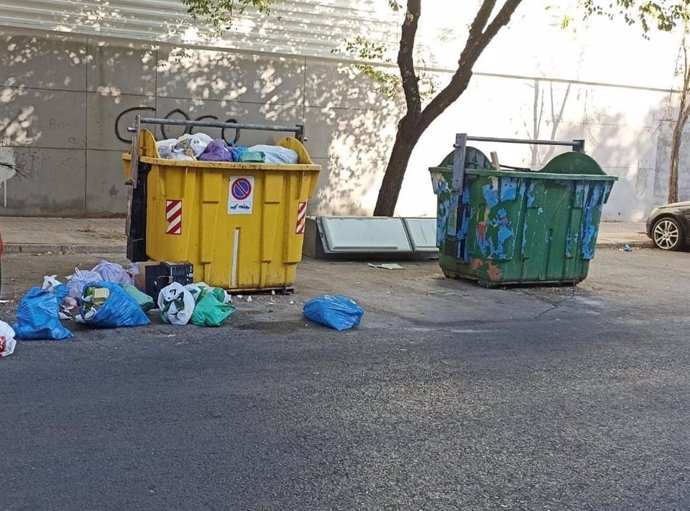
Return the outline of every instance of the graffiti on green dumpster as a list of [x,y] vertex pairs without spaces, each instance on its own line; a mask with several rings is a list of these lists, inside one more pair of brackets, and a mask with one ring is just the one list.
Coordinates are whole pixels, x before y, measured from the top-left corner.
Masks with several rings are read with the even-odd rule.
[[494,189],[494,182],[490,182],[482,186],[482,191],[483,197],[488,209],[494,208],[499,202],[498,194],[498,190]]
[[514,233],[508,213],[505,208],[500,208],[492,218],[486,221],[477,223],[477,244],[482,256],[493,259],[504,260],[508,260],[512,255],[514,240]]
[[585,216],[582,228],[582,257],[586,260],[591,260],[594,256],[597,235],[599,222],[604,201],[605,189],[610,187],[610,183],[594,183],[589,188],[589,195],[585,201],[584,210]]
[[[475,169],[468,167],[464,176],[463,191],[460,197],[449,188],[452,172],[449,167],[431,169],[434,189],[438,196],[438,216],[437,243],[441,249],[440,261],[446,275],[468,276],[484,283],[515,282],[578,282],[586,277],[589,261],[593,258],[601,215],[615,179],[606,175],[591,158],[581,154],[567,153],[556,158],[540,171],[517,171],[480,167]],[[515,254],[516,246],[521,252]]]
[[495,282],[500,282],[502,275],[501,268],[490,260],[483,260],[479,258],[475,258],[471,260],[470,267],[475,273],[476,276],[481,280]]
[[451,195],[452,195],[447,182],[441,175],[438,179],[436,194],[438,195],[437,230],[436,231],[436,246],[441,248],[445,239],[448,225],[448,220],[450,213],[453,209],[451,206]]

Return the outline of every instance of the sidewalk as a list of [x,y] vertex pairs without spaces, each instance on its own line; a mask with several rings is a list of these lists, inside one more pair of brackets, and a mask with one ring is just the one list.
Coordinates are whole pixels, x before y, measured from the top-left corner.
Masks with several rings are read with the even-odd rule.
[[[126,246],[125,223],[124,218],[92,219],[18,217],[0,217],[0,229],[5,245],[5,251],[11,253],[31,253],[64,252],[116,254],[123,254]],[[597,248],[620,248],[626,243],[638,247],[652,247],[652,243],[645,233],[645,224],[639,223],[602,222],[600,226]]]
[[627,243],[632,246],[641,248],[642,247],[653,248],[653,242],[646,234],[646,228],[645,223],[605,222],[600,223],[600,230],[597,241],[597,247],[602,248],[621,248]]
[[9,253],[36,253],[59,252],[98,253],[108,254],[113,253],[121,254],[125,252],[126,245],[125,222],[124,218],[88,219],[21,217],[0,217],[0,230],[5,246],[5,251]]

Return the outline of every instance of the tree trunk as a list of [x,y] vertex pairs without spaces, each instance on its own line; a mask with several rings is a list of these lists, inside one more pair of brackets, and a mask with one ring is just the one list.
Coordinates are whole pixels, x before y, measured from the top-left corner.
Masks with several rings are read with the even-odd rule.
[[687,43],[688,27],[686,23],[681,50],[681,61],[683,77],[683,87],[680,91],[678,116],[673,130],[671,146],[671,153],[669,170],[668,193],[667,199],[669,203],[678,202],[678,182],[680,150],[684,128],[690,116],[690,107],[689,103],[690,97],[690,67],[688,59]]
[[683,125],[679,119],[676,123],[673,132],[671,146],[670,166],[669,170],[668,195],[667,200],[669,203],[678,202],[678,181],[679,159],[680,148],[683,129]]
[[405,174],[411,154],[423,131],[416,127],[414,122],[404,122],[404,119],[400,124],[384,175],[374,212],[374,216],[393,216]]
[[404,176],[412,151],[422,135],[432,122],[465,91],[472,75],[473,66],[486,47],[502,27],[508,23],[512,14],[522,0],[506,0],[493,20],[489,22],[497,0],[483,0],[470,27],[467,41],[458,61],[458,67],[452,77],[449,84],[434,97],[423,110],[418,84],[419,79],[414,66],[414,47],[418,21],[421,14],[421,0],[407,0],[407,9],[401,32],[401,37],[397,62],[399,68],[406,101],[407,112],[398,125],[398,130],[395,141],[379,192],[374,212],[374,216],[393,216]]

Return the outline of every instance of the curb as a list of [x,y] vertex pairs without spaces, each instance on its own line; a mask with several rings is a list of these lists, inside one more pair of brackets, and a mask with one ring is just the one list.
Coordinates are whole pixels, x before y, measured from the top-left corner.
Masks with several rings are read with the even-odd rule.
[[621,241],[611,242],[613,241],[601,242],[602,243],[597,242],[596,247],[597,248],[609,249],[614,248],[622,248],[626,244],[633,248],[654,248],[653,240],[638,240],[634,241]]
[[[10,254],[24,253],[29,254],[68,253],[99,254],[115,254],[124,255],[126,251],[126,245],[72,245],[68,244],[64,245],[54,244],[32,244],[6,243],[4,247],[5,253]],[[596,248],[601,249],[605,249],[622,248],[626,243],[633,248],[654,248],[652,240],[637,240],[635,241],[615,241],[597,242]]]
[[19,253],[34,254],[59,253],[73,253],[96,254],[124,254],[126,251],[126,245],[72,245],[28,243],[23,244],[17,243],[5,243],[3,251],[7,254],[15,254]]

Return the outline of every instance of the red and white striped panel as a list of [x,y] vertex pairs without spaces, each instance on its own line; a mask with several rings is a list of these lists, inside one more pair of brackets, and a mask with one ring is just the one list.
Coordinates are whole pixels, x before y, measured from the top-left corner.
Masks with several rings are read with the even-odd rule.
[[304,234],[305,230],[306,223],[306,219],[307,203],[305,202],[299,202],[297,210],[297,217],[295,233],[298,234]]
[[166,234],[175,235],[181,235],[182,229],[182,200],[166,200],[166,221],[167,223]]

